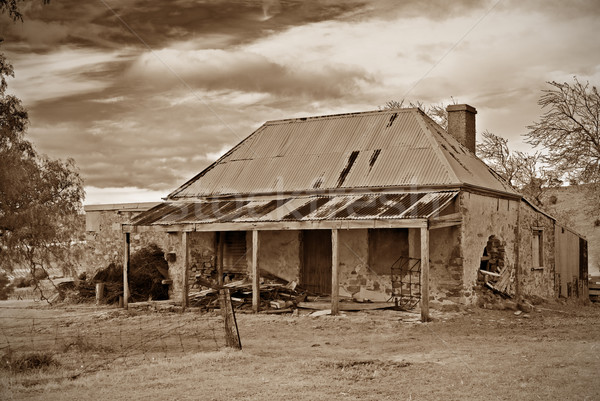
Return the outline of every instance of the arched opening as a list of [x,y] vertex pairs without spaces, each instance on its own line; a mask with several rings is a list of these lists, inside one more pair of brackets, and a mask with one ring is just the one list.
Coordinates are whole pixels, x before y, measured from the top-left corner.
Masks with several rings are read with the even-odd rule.
[[486,271],[494,273],[499,273],[503,271],[505,264],[505,250],[504,243],[501,239],[494,235],[491,235],[488,240],[484,248],[482,258],[481,257],[480,269]]

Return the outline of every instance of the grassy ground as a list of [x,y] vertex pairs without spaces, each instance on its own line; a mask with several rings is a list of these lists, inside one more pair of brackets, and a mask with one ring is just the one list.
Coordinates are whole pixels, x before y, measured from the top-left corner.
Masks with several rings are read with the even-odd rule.
[[[220,317],[189,312],[126,312],[108,308],[84,307],[15,309],[14,302],[10,308],[0,306],[4,338],[18,354],[28,350],[27,337],[38,331],[36,350],[51,349],[60,366],[22,373],[0,370],[0,399],[31,400],[287,400],[586,400],[600,400],[600,306],[586,306],[551,304],[541,305],[533,312],[516,316],[513,311],[503,311],[474,309],[463,313],[434,314],[435,321],[425,324],[418,322],[418,315],[393,311],[349,312],[344,316],[309,317],[305,311],[299,315],[237,315],[243,351],[223,349]],[[60,349],[68,333],[79,335],[80,345]],[[38,323],[31,329],[31,319],[38,317]],[[102,337],[95,335],[100,329]]]

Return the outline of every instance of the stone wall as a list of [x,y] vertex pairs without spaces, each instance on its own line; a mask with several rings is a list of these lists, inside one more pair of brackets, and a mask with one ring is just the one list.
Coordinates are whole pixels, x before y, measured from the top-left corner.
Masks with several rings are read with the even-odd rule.
[[386,301],[390,299],[392,292],[391,276],[389,274],[377,273],[369,266],[369,229],[355,229],[353,230],[338,230],[340,286],[340,295],[349,297],[360,300],[382,301]]
[[[83,263],[84,270],[88,276],[92,276],[97,271],[105,268],[111,263],[123,264],[124,240],[121,225],[128,222],[136,215],[152,207],[156,203],[140,203],[138,204],[123,204],[91,205],[85,206],[86,218],[86,242]],[[131,249],[132,253],[153,242],[165,249],[166,234],[158,233],[131,234]]]
[[[263,231],[259,232],[259,248],[258,261],[260,269],[264,270],[290,282],[292,281],[299,282],[300,264],[301,264],[300,241],[301,231],[295,230],[287,230],[285,231]],[[251,268],[252,233],[249,231],[247,235],[248,265]]]
[[[475,304],[477,296],[475,291],[482,256],[486,247],[493,252],[492,258],[500,269],[504,266],[512,272],[509,292],[516,294],[517,289],[524,294],[549,298],[555,296],[555,225],[552,219],[523,202],[464,192],[447,212],[459,211],[463,218],[462,225],[430,230],[430,305],[444,309],[445,305]],[[369,264],[369,230],[365,229],[339,230],[340,294],[351,298],[386,302],[392,296],[391,275],[375,271]],[[123,239],[121,225],[152,205],[107,205],[87,207],[87,245],[86,271],[91,274],[113,262],[122,263]],[[288,281],[299,281],[302,259],[302,232],[297,230],[260,231],[259,267]],[[169,257],[169,274],[173,283],[170,288],[170,298],[179,300],[182,295],[184,250],[181,233],[148,232],[131,233],[131,253],[152,242],[160,246]],[[200,288],[195,282],[196,274],[216,281],[215,244],[215,232],[191,232],[189,236],[189,259],[188,280],[190,292]],[[398,246],[412,258],[420,259],[420,229],[406,229],[408,245]],[[541,230],[543,234],[543,266],[532,269],[532,230]],[[251,265],[252,235],[249,231],[246,237],[248,273]]]
[[430,306],[434,308],[444,308],[450,305],[463,304],[466,294],[463,282],[463,258],[459,240],[460,230],[458,226],[430,230],[430,267],[429,282]]
[[[518,285],[520,293],[526,296],[537,296],[545,298],[552,298],[558,295],[555,291],[555,242],[554,221],[522,201],[520,210],[519,255]],[[541,262],[541,266],[534,266],[533,259],[533,251],[534,231],[541,231],[542,247],[543,256]]]
[[459,201],[463,222],[459,230],[462,258],[463,292],[463,304],[472,304],[476,302],[476,296],[475,289],[482,256],[488,242],[492,236],[503,246],[503,263],[511,272],[513,282],[509,288],[513,294],[516,290],[514,281],[517,251],[516,242],[518,229],[517,225],[520,201],[503,199],[466,192],[462,192]]
[[195,278],[197,274],[216,282],[218,277],[216,262],[216,234],[213,232],[192,232],[188,234],[189,236],[189,260],[188,282],[191,290],[199,290],[201,286],[195,283]]

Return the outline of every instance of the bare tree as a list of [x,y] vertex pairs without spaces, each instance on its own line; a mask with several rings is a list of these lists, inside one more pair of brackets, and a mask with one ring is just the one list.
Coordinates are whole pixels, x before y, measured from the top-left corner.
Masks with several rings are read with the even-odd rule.
[[542,204],[542,198],[546,188],[559,186],[562,182],[554,170],[546,167],[543,162],[544,157],[541,153],[537,152],[533,154],[517,151],[514,152],[509,149],[507,140],[488,131],[483,131],[482,136],[483,140],[477,146],[477,155],[499,175],[503,178],[513,187],[518,190],[530,199],[539,205]]
[[[418,108],[420,109],[444,129],[447,129],[448,121],[448,117],[447,112],[444,105],[441,103],[438,105],[432,105],[426,106],[423,102],[419,101],[411,102],[408,103],[408,107],[413,108]],[[399,109],[404,108],[405,99],[399,100],[401,101],[393,100],[387,101],[384,105],[379,107],[382,110],[388,110]]]
[[534,146],[541,146],[547,150],[544,160],[559,172],[565,174],[571,183],[600,183],[600,95],[596,87],[588,83],[582,84],[575,76],[573,84],[566,83],[548,82],[553,88],[544,91],[538,103],[545,111],[538,122],[526,128],[531,131],[525,134],[526,142]]

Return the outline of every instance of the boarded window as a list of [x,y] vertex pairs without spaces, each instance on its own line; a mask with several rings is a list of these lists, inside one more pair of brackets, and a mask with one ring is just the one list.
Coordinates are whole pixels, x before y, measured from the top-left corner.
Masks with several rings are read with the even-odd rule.
[[247,271],[246,248],[246,231],[229,231],[223,233],[223,271],[226,273],[244,273]]
[[532,248],[532,267],[534,268],[543,267],[543,229],[533,229]]
[[368,256],[370,269],[378,274],[391,274],[391,266],[401,257],[408,257],[408,229],[393,228],[391,229],[369,229],[369,251]]

